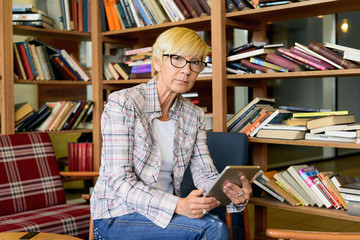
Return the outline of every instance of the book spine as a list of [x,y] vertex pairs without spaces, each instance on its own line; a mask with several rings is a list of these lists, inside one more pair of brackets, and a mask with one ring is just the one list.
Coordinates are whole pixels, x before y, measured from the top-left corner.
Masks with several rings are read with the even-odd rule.
[[135,19],[133,14],[129,3],[128,0],[120,0],[120,2],[123,2],[125,8],[125,12],[127,13],[130,23],[132,27],[136,27],[138,26]]
[[268,61],[273,63],[277,65],[285,68],[289,70],[290,71],[295,72],[300,70],[298,65],[297,64],[290,61],[274,53],[268,53],[265,59]]
[[323,173],[319,173],[318,176],[320,180],[329,193],[339,206],[339,207],[344,208],[344,206],[338,196],[335,192],[333,187],[331,185],[330,187],[330,182],[326,181],[325,178],[324,174]]
[[147,14],[148,14],[149,18],[153,25],[158,24],[157,20],[156,19],[151,10],[145,1],[146,0],[139,0],[141,5],[142,5]]
[[251,68],[255,70],[262,71],[260,72],[267,73],[269,70],[269,68],[264,66],[262,66],[255,64],[251,63],[248,59],[243,59],[241,60],[241,64],[243,64],[243,65]]
[[169,14],[169,18],[172,19],[170,20],[174,22],[180,20],[180,18],[176,13],[172,6],[171,7],[171,2],[168,0],[163,0],[165,5],[165,8],[168,10]]
[[308,70],[314,70],[315,68],[305,63],[295,59],[295,58],[289,56],[282,53],[277,50],[276,49],[275,53],[280,56],[290,61],[295,63]]
[[236,7],[232,0],[225,0],[226,7],[226,11],[228,12],[232,12],[238,9]]
[[117,30],[115,28],[115,24],[113,19],[112,12],[110,4],[110,0],[103,0],[104,2],[104,6],[106,14],[107,21],[110,32],[111,31]]
[[253,182],[255,184],[262,189],[277,199],[282,202],[284,202],[284,198],[279,195],[269,188],[258,181],[259,180],[254,179]]
[[35,48],[39,58],[41,66],[42,69],[44,74],[45,80],[49,80],[53,78],[52,77],[50,73],[50,70],[48,66],[44,51],[47,51],[42,47],[44,46],[36,46]]
[[129,50],[128,49],[125,53],[126,56],[134,55],[137,54],[141,52],[150,52],[152,51],[152,47],[144,47],[146,48],[141,48]]
[[321,43],[315,42],[311,42],[309,46],[309,49],[336,63],[337,64],[346,69],[350,68],[351,64],[352,63],[344,59],[340,56],[328,49],[324,47]]
[[254,108],[255,110],[255,105],[253,105],[245,111],[238,117],[227,127],[227,131],[230,132],[232,132],[241,120],[246,117],[249,113],[253,111]]
[[337,203],[333,198],[331,195],[326,189],[322,183],[319,178],[315,177],[317,178],[314,178],[314,182],[317,187],[318,187],[325,197],[331,204],[330,208],[332,205],[335,209],[339,209],[340,207]]
[[263,66],[274,69],[275,70],[282,72],[288,72],[288,70],[287,69],[276,65],[262,60],[260,59],[254,58],[250,58],[250,62],[251,62],[258,65]]
[[75,130],[82,119],[89,110],[90,106],[91,108],[92,102],[91,100],[88,100],[81,112],[75,121],[72,127],[70,128],[73,130]]
[[31,68],[30,62],[24,45],[22,44],[17,44],[17,48],[18,48],[21,59],[24,66],[25,71],[27,76],[27,79],[32,80],[36,79]]
[[193,18],[197,18],[199,17],[196,12],[192,5],[191,4],[189,0],[181,0],[183,4],[186,8],[190,14]]
[[151,23],[148,16],[145,11],[141,4],[140,4],[139,0],[134,0],[134,2],[136,6],[139,11],[140,14],[146,25],[147,26],[151,25]]
[[198,2],[199,4],[206,14],[210,16],[211,14],[211,9],[207,2],[205,1],[207,0],[198,0]]
[[305,58],[305,59],[316,63],[328,69],[334,70],[335,68],[335,67],[327,62],[315,57],[300,50],[295,48],[296,47],[291,47],[290,50],[290,52],[301,57]]
[[263,7],[275,6],[280,5],[287,4],[291,1],[285,0],[284,1],[280,1],[268,2],[260,2],[259,5],[260,8]]
[[23,44],[25,48],[26,52],[27,53],[31,68],[35,77],[35,79],[38,75],[38,73],[35,67],[34,60],[34,58],[32,52],[29,47],[28,42],[24,42]]
[[86,164],[86,171],[93,171],[93,143],[86,143],[87,147],[86,145],[87,152],[86,157],[87,166]]
[[182,0],[174,0],[175,5],[176,4],[180,11],[183,15],[185,19],[187,19],[191,18],[191,16],[187,9],[186,8],[181,1]]
[[267,112],[263,114],[252,124],[250,126],[247,130],[244,131],[247,136],[251,136],[250,135],[257,127],[261,125],[261,123],[265,121],[271,114],[270,112]]
[[241,11],[242,10],[246,7],[246,5],[244,1],[242,0],[232,0],[232,1],[237,8],[238,9]]
[[21,60],[21,59],[18,48],[17,47],[16,43],[13,43],[14,57],[15,64],[18,72],[19,78],[22,79],[26,80],[27,78],[23,64]]
[[290,51],[287,50],[282,48],[279,48],[276,50],[283,54],[297,60],[313,67],[320,70],[325,70],[327,69],[323,66],[319,64],[302,57],[290,52]]
[[272,113],[265,119],[261,122],[259,126],[254,129],[250,134],[250,137],[254,137],[261,128],[267,124],[279,114],[279,110],[276,110],[276,111]]
[[[67,74],[68,75],[70,76],[69,80],[71,79],[76,81],[77,80],[78,80],[77,76],[70,70],[68,66],[64,63],[60,57],[56,57],[54,58],[55,60],[58,64]],[[66,80],[65,78],[64,80]]]
[[207,15],[201,7],[199,3],[198,4],[197,0],[189,0],[190,3],[193,7],[199,17],[204,16],[206,16]]

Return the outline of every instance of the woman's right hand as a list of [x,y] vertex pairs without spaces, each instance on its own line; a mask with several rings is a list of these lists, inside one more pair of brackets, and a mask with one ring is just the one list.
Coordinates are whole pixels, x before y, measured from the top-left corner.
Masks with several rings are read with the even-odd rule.
[[213,197],[204,197],[202,196],[205,191],[204,189],[199,189],[201,190],[194,190],[185,198],[180,198],[176,207],[175,212],[177,214],[186,216],[190,218],[202,218],[204,215],[204,208],[207,212],[220,205],[220,202]]

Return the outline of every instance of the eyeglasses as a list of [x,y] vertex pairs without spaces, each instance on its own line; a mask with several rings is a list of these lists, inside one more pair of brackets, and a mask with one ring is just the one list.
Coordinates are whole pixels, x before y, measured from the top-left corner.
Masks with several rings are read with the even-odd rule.
[[195,60],[191,61],[186,60],[184,57],[178,55],[172,54],[163,54],[163,56],[169,56],[170,58],[170,62],[174,67],[179,68],[183,68],[188,62],[190,65],[190,69],[195,72],[199,73],[204,70],[207,65],[207,63],[205,62]]

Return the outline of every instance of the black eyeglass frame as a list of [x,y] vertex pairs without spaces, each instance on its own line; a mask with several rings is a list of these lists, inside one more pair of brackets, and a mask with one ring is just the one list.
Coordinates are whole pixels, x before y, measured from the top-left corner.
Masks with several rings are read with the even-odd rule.
[[[175,54],[164,54],[161,56],[166,56],[170,57],[170,62],[172,65],[173,66],[177,68],[184,68],[188,62],[190,66],[190,68],[191,70],[197,73],[200,73],[201,72],[206,68],[207,64],[206,62],[200,61],[189,61],[183,57]],[[185,64],[181,67],[175,66],[172,62],[172,57],[174,56],[179,57],[185,60]],[[202,70],[200,71],[196,71],[192,69],[192,63],[194,63],[195,62],[201,62],[204,66]]]

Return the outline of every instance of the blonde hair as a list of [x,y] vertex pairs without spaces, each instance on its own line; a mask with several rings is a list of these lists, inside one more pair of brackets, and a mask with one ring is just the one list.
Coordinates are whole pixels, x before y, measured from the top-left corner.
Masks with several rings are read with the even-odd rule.
[[[162,64],[163,54],[176,54],[182,56],[193,56],[201,58],[204,61],[206,57],[210,50],[209,46],[205,42],[196,32],[190,29],[183,27],[175,27],[165,31],[158,36],[153,46],[152,51],[152,58],[157,60],[158,64]],[[152,76],[155,77],[157,76],[157,72],[152,63]]]

